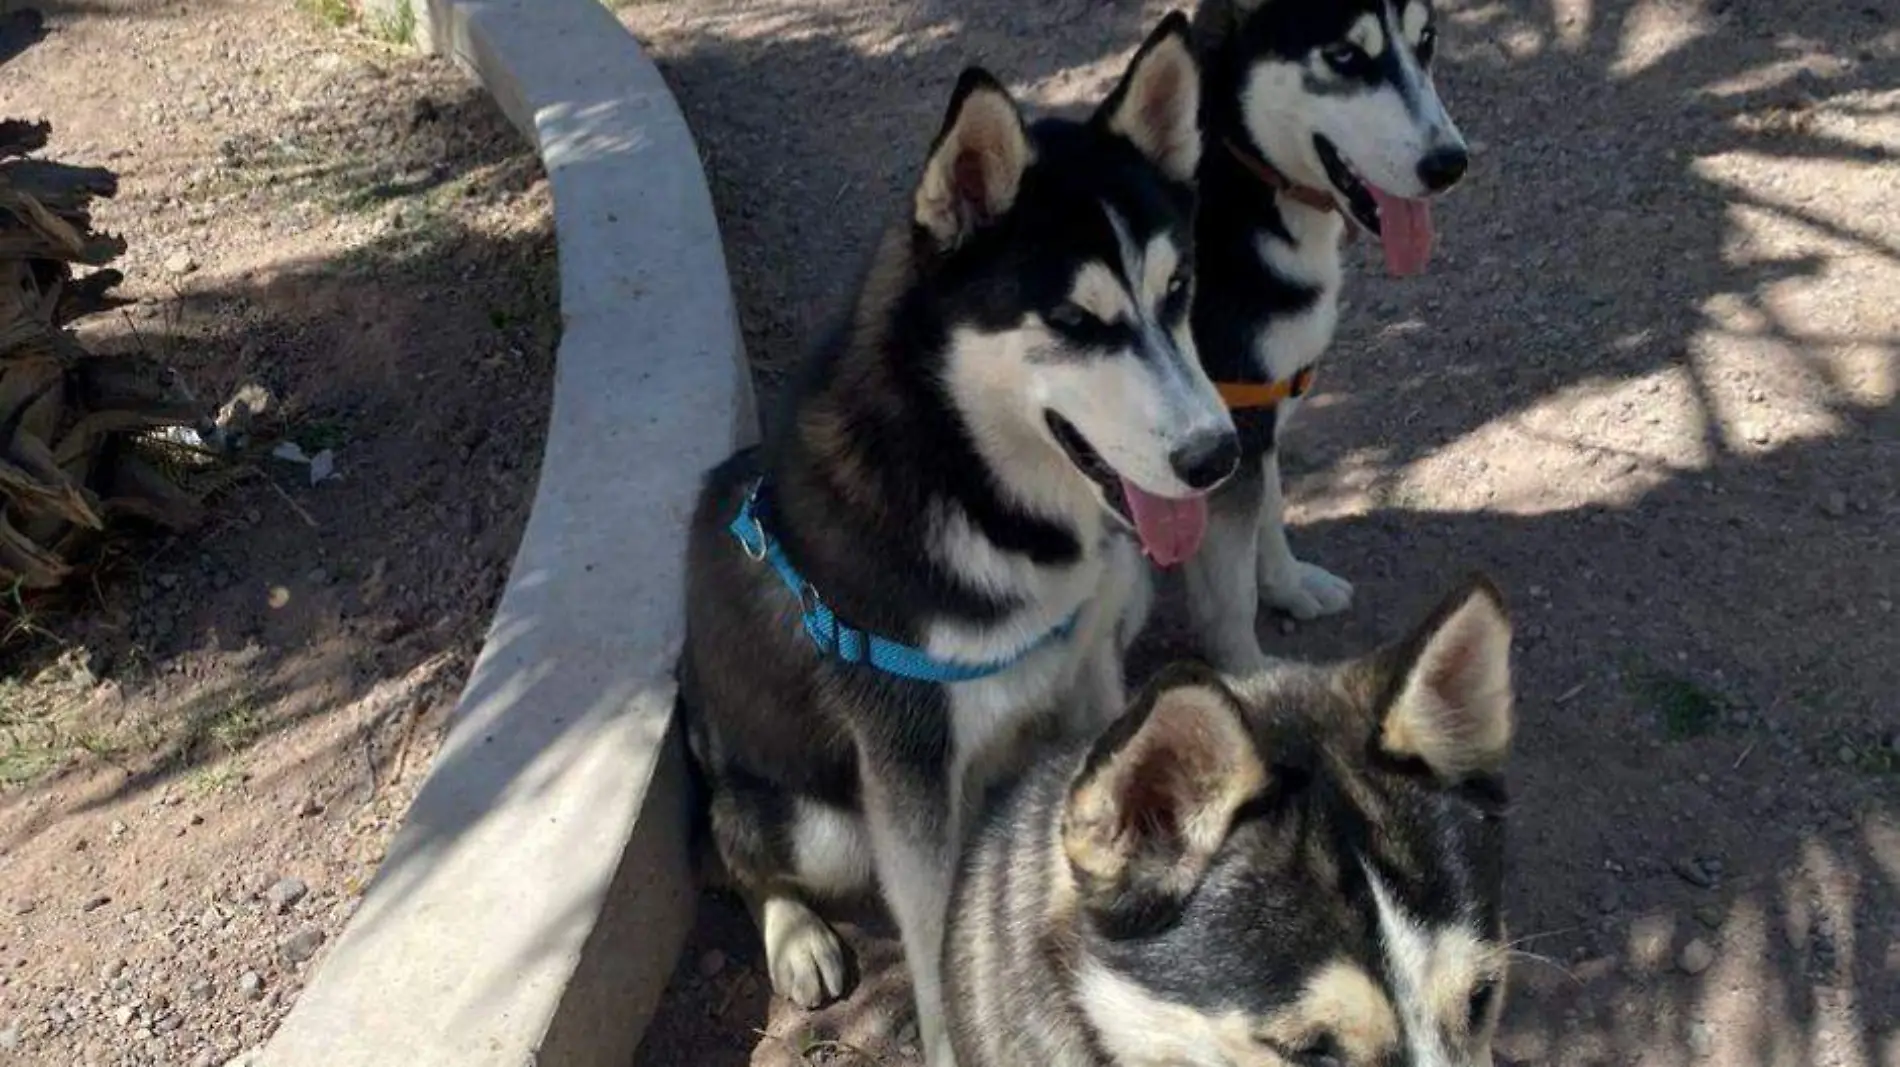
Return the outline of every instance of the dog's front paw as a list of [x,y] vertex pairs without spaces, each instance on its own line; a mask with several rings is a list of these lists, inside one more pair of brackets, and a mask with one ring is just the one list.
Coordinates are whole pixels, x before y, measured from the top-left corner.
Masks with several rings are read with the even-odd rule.
[[774,901],[779,907],[765,933],[768,968],[775,992],[799,1007],[809,1010],[821,1007],[845,995],[848,975],[847,951],[838,935],[822,918],[801,904],[789,901]]
[[1266,603],[1300,620],[1307,620],[1344,611],[1351,605],[1353,593],[1352,583],[1312,564],[1294,560],[1290,570],[1263,577],[1261,592]]

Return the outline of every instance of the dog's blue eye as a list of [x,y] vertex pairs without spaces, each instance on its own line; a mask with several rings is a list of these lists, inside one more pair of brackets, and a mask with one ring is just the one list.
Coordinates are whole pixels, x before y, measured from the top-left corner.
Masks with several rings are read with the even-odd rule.
[[1327,47],[1322,54],[1324,59],[1333,67],[1343,73],[1352,69],[1363,55],[1358,48],[1349,44],[1337,44]]

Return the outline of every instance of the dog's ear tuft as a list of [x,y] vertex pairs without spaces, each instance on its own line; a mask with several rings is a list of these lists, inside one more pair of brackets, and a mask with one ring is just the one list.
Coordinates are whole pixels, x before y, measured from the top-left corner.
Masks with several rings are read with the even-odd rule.
[[971,66],[960,76],[942,127],[933,145],[914,199],[915,224],[928,233],[940,248],[953,248],[978,229],[1005,214],[1015,201],[1023,174],[1031,162],[1032,152],[1022,114],[1007,89],[983,69]]
[[1190,44],[1188,19],[1177,10],[1166,16],[1137,51],[1120,83],[1096,113],[1110,131],[1130,141],[1173,181],[1186,183],[1193,180],[1201,153],[1199,69]]
[[1391,653],[1377,736],[1378,747],[1389,756],[1422,762],[1442,784],[1455,784],[1499,769],[1507,756],[1515,724],[1510,660],[1512,632],[1500,591],[1485,577],[1476,575],[1447,598],[1406,642]]
[[1227,836],[1234,813],[1267,787],[1267,774],[1233,693],[1213,673],[1202,668],[1175,668],[1156,680],[1135,705],[1098,740],[1071,789],[1062,824],[1063,847],[1088,903],[1100,913],[1118,913],[1125,925],[1175,905],[1192,890]]

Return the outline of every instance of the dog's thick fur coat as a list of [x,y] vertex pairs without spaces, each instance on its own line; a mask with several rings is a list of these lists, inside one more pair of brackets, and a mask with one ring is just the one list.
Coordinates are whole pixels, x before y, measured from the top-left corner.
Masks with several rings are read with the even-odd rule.
[[[690,531],[682,702],[694,759],[707,792],[713,850],[755,911],[775,989],[808,1007],[845,992],[847,959],[836,934],[811,908],[814,900],[879,886],[899,928],[915,989],[922,1042],[932,1067],[951,1063],[937,992],[943,922],[961,830],[959,789],[971,758],[1030,712],[1053,708],[1091,732],[1123,705],[1121,655],[1147,610],[1147,573],[1119,507],[1122,494],[1189,500],[1233,467],[1233,427],[1194,355],[1187,321],[1199,83],[1182,17],[1172,16],[1144,43],[1119,86],[1090,120],[1026,123],[1003,86],[975,69],[961,79],[915,191],[910,216],[883,238],[845,328],[810,361],[764,447],[739,454],[710,474]],[[1000,673],[970,681],[911,680],[820,655],[801,627],[801,601],[736,542],[726,528],[756,484],[764,529],[840,619],[953,664],[1009,663]]]
[[1004,774],[985,797],[954,893],[944,985],[960,1067],[1355,1067],[1488,1067],[1508,959],[1502,919],[1504,764],[1513,732],[1509,625],[1496,590],[1480,578],[1449,597],[1408,640],[1359,660],[1332,666],[1283,665],[1237,680],[1197,667],[1170,667],[1099,738],[1050,742],[1013,754],[1027,769]]

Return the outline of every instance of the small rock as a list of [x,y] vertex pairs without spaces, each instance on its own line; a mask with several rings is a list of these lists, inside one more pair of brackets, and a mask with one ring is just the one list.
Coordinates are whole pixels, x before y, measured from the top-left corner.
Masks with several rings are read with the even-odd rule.
[[101,971],[102,980],[109,982],[121,976],[126,971],[128,964],[126,960],[120,959],[108,963]]
[[21,1042],[22,1034],[20,1026],[16,1023],[0,1030],[0,1051],[10,1051],[18,1048]]
[[135,1007],[129,1004],[120,1006],[113,1011],[112,1017],[115,1023],[121,1027],[129,1026],[136,1019],[137,1011]]
[[1693,914],[1697,922],[1706,928],[1712,930],[1717,930],[1721,927],[1724,917],[1722,908],[1715,904],[1704,904],[1695,908]]
[[1820,508],[1825,515],[1834,518],[1844,518],[1848,513],[1848,499],[1845,493],[1839,490],[1828,491],[1821,502]]
[[1715,883],[1715,878],[1705,869],[1700,860],[1691,859],[1677,861],[1671,866],[1675,873],[1685,881],[1699,888],[1711,888]]
[[324,943],[326,936],[323,930],[317,927],[305,927],[281,944],[280,953],[285,960],[292,963],[303,963],[313,957]]
[[246,1001],[256,1001],[261,999],[264,993],[264,984],[260,975],[254,971],[246,971],[238,978],[237,988],[239,993]]
[[308,891],[306,884],[300,879],[287,877],[277,881],[268,888],[263,895],[268,906],[273,913],[279,915],[285,914],[291,907],[303,899]]
[[721,973],[727,965],[727,957],[723,951],[715,948],[702,955],[698,962],[698,970],[702,978],[710,979]]
[[[121,821],[115,820],[110,824],[109,833],[113,839],[118,839],[126,835],[129,829],[125,823]],[[165,576],[161,576],[160,581],[162,585]]]
[[104,894],[96,894],[85,901],[81,907],[82,912],[90,913],[108,904],[111,898]]
[[212,998],[214,991],[214,986],[211,980],[203,977],[191,985],[190,989],[191,995],[197,1000],[208,1000]]
[[183,1019],[177,1014],[170,1014],[158,1019],[153,1028],[156,1033],[163,1034],[171,1033],[179,1029],[182,1025]]
[[307,796],[300,801],[295,813],[297,817],[302,818],[313,817],[320,814],[324,811],[324,806],[313,796]]
[[164,264],[164,268],[168,273],[180,276],[187,275],[197,270],[199,266],[198,262],[188,252],[178,252],[167,258]]
[[207,1048],[199,1052],[189,1063],[189,1067],[218,1067],[217,1054]]
[[1692,976],[1700,975],[1712,965],[1715,959],[1715,951],[1708,943],[1700,938],[1694,938],[1685,945],[1677,957],[1677,967],[1685,974]]
[[1713,1051],[1714,1041],[1712,1028],[1706,1023],[1698,1021],[1689,1026],[1688,1041],[1692,1053],[1698,1056],[1707,1056]]

